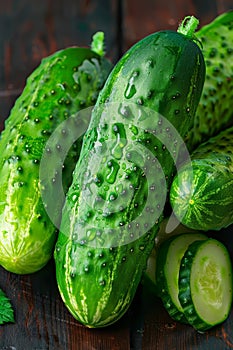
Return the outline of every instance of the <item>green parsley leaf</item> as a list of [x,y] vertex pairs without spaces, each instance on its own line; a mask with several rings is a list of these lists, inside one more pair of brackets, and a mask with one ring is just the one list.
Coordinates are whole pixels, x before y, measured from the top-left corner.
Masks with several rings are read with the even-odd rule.
[[0,325],[5,323],[14,322],[14,312],[10,301],[4,292],[0,289]]

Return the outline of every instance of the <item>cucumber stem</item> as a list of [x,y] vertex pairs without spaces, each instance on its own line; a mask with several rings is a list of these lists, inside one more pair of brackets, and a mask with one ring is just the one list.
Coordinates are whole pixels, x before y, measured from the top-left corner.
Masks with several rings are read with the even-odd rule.
[[186,16],[183,20],[179,26],[177,30],[177,32],[182,34],[188,37],[189,38],[194,39],[195,37],[194,33],[197,28],[199,21],[196,17],[192,16]]
[[93,51],[102,57],[105,53],[104,46],[104,33],[102,31],[98,31],[100,32],[97,32],[93,35],[91,45],[91,50]]

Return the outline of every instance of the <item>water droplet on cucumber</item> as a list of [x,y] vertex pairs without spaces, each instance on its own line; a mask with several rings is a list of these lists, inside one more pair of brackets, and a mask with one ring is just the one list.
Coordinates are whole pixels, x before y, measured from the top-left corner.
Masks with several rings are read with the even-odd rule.
[[110,167],[110,171],[106,178],[106,181],[109,183],[114,183],[119,169],[119,166],[117,162],[113,160],[112,160],[108,162],[108,166]]
[[134,71],[130,78],[124,93],[125,98],[129,99],[133,97],[137,91],[136,88],[135,83],[135,79],[138,77],[139,73],[138,71]]

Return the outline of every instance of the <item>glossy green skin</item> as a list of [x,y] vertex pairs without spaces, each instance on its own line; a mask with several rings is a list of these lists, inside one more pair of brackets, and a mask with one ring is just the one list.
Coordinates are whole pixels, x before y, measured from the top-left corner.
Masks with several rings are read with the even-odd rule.
[[[88,327],[102,327],[116,322],[126,311],[131,303],[152,249],[162,215],[164,200],[162,193],[165,187],[171,180],[174,169],[173,158],[177,152],[176,133],[166,127],[165,117],[169,120],[183,137],[192,126],[194,115],[202,90],[205,69],[203,57],[198,46],[184,36],[175,32],[164,31],[150,35],[133,46],[115,66],[99,96],[93,112],[90,125],[85,137],[79,160],[74,173],[73,182],[68,192],[63,212],[62,221],[55,252],[56,272],[59,289],[64,302],[75,318]],[[162,168],[155,168],[154,162],[156,157]],[[163,142],[156,137],[156,133],[163,136]],[[145,204],[150,196],[149,206]],[[169,145],[169,152],[164,145]],[[154,111],[161,113],[163,118]],[[151,112],[153,118],[148,117]]]
[[191,157],[192,161],[190,165],[185,165],[179,169],[179,173],[175,177],[171,186],[170,193],[170,202],[174,212],[178,219],[186,226],[193,229],[202,230],[219,230],[233,223],[233,127],[230,127],[201,145],[192,153]]
[[197,31],[196,36],[203,45],[203,54],[206,65],[206,75],[202,95],[196,113],[194,121],[194,126],[190,131],[187,138],[187,145],[190,151],[194,150],[197,146],[206,141],[211,137],[233,124],[232,102],[233,96],[233,23],[233,11],[229,11],[218,16],[214,20]]
[[[110,63],[87,48],[71,47],[57,52],[50,56],[43,59],[41,63],[28,78],[24,90],[16,101],[6,122],[4,130],[1,135],[0,144],[0,176],[1,180],[0,203],[0,264],[9,271],[20,274],[32,273],[42,268],[52,256],[57,233],[57,229],[46,213],[41,197],[39,175],[39,168],[41,159],[47,140],[58,125],[84,107],[93,105],[110,69]],[[71,148],[65,161],[63,176],[65,190],[71,182],[71,175],[77,160],[81,141],[81,137]],[[53,180],[57,169],[53,169],[53,173],[48,173],[48,184],[46,190],[52,192]],[[63,203],[56,201],[52,204],[58,221]],[[53,148],[50,152],[59,152],[58,146]]]
[[[208,240],[195,241],[189,245],[181,261],[179,277],[179,294],[178,296],[189,324],[193,326],[196,330],[205,331],[225,321],[230,313],[233,298],[232,287],[232,276],[233,276],[231,260],[229,253],[224,245],[217,240],[209,238]],[[202,290],[203,283],[202,278],[204,280],[207,272],[208,278],[212,278],[213,295],[215,299],[211,300],[205,290]],[[207,309],[212,308],[212,313],[215,313],[215,317],[210,321],[207,317]],[[200,299],[204,300],[204,305],[200,306]],[[199,255],[200,251],[204,251],[204,254]],[[202,286],[200,287],[199,278],[201,281]],[[208,276],[211,272],[213,276]],[[219,290],[222,295],[218,295]],[[220,305],[216,306],[216,301]],[[215,291],[218,297],[216,299]]]

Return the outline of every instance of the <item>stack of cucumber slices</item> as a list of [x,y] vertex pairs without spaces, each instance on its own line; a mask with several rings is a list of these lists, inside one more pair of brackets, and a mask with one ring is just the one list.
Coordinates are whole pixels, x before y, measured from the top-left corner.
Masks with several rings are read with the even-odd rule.
[[[155,258],[156,263],[154,264],[156,292],[161,299],[170,316],[175,320],[192,325],[197,331],[205,331],[225,321],[229,315],[231,308],[233,296],[233,282],[232,265],[229,253],[224,244],[213,238],[212,239],[201,233],[194,232],[190,233],[183,233],[173,236],[162,242],[156,251]],[[147,271],[148,279],[153,269],[149,265],[150,273]]]

